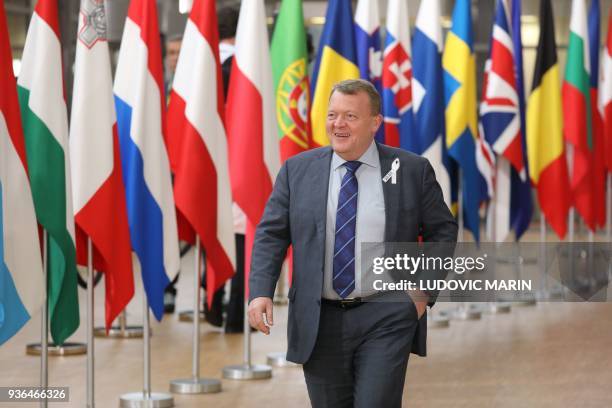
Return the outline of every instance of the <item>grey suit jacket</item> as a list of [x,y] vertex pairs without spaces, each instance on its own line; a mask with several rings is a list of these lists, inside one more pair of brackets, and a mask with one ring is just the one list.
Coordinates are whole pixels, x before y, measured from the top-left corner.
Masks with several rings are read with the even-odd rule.
[[[287,160],[280,170],[255,236],[249,279],[249,300],[259,297],[273,297],[275,288],[288,246],[293,245],[293,279],[289,294],[288,343],[287,360],[302,364],[309,359],[317,337],[320,313],[324,263],[327,195],[332,149],[328,146],[299,154]],[[396,186],[389,182],[383,184],[385,208],[385,242],[416,242],[420,234],[425,242],[457,242],[457,224],[444,202],[442,193],[428,160],[406,151],[377,143],[381,166],[381,178],[391,169],[393,160],[399,157],[400,163]],[[420,320],[411,351],[424,357],[426,351],[427,313]],[[431,306],[435,300],[435,296],[429,300]]]

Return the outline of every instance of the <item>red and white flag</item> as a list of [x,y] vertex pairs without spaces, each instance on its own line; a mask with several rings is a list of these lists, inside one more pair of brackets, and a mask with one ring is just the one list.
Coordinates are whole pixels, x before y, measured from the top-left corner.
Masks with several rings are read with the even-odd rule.
[[603,120],[606,163],[607,171],[612,173],[612,10],[610,10],[608,20],[607,39],[602,52],[600,66],[600,77],[598,95],[598,108]]
[[87,266],[87,238],[92,240],[94,268],[105,273],[106,326],[108,331],[113,321],[129,302],[134,293],[134,283],[125,191],[120,157],[109,50],[106,38],[103,0],[82,0],[78,25],[69,147],[72,165],[73,197],[76,231],[77,264]]
[[174,177],[174,195],[177,212],[179,238],[193,244],[197,233],[206,252],[207,272],[207,299],[210,305],[214,292],[234,274],[235,245],[233,227],[231,187],[229,179],[228,148],[224,122],[224,103],[222,77],[219,54],[219,39],[215,0],[195,0],[186,26],[172,87],[167,119],[168,131],[168,149]]
[[255,229],[261,218],[275,178],[280,168],[279,146],[275,113],[275,100],[264,4],[263,0],[242,1],[236,36],[236,51],[231,72],[226,111],[226,119],[229,143],[231,184],[234,200],[246,215],[245,260],[245,296],[248,297],[248,277],[252,247]]

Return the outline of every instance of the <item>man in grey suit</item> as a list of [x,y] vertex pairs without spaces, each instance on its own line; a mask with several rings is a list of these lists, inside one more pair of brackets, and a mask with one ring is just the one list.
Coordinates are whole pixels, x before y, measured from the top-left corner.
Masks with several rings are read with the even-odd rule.
[[[331,146],[311,150],[287,160],[279,173],[255,236],[250,273],[249,320],[252,326],[267,334],[273,324],[272,296],[288,246],[293,245],[293,281],[289,293],[288,344],[287,359],[302,364],[312,407],[400,407],[409,353],[424,355],[427,329],[426,305],[433,306],[436,294],[419,292],[401,293],[405,302],[369,301],[382,295],[365,286],[360,266],[362,242],[416,242],[420,234],[425,242],[456,242],[457,225],[446,205],[432,167],[427,160],[411,153],[374,142],[374,136],[382,121],[379,95],[373,85],[363,80],[346,80],[335,85],[330,96],[326,127]],[[383,181],[384,176],[391,172],[396,175]]]

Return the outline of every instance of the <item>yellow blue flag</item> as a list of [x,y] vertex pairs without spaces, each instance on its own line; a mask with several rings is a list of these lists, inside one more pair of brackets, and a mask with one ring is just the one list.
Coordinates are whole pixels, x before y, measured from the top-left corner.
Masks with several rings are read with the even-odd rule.
[[342,0],[329,0],[324,28],[320,41],[316,60],[313,71],[312,90],[313,100],[311,114],[313,148],[329,144],[325,128],[328,101],[332,87],[337,82],[348,79],[357,79],[361,76],[357,63],[352,9],[350,1]]
[[461,172],[461,178],[460,185],[462,197],[462,209],[465,227],[472,232],[475,240],[479,241],[479,207],[482,201],[488,199],[487,183],[483,175],[487,174],[490,161],[487,150],[479,138],[477,125],[476,72],[475,57],[474,53],[470,5],[470,0],[457,0],[452,17],[452,27],[447,36],[442,62],[444,73],[446,136],[446,143],[449,154],[459,165]]

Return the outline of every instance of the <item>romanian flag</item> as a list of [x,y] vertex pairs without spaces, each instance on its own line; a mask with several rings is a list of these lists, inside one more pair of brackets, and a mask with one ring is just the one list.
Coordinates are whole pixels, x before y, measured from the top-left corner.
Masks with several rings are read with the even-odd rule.
[[312,87],[313,103],[311,111],[311,117],[313,136],[313,147],[330,144],[325,129],[328,102],[331,90],[334,84],[340,81],[348,79],[356,79],[360,77],[360,72],[358,68],[354,33],[355,32],[350,1],[342,0],[330,0],[328,6],[324,29],[321,37],[316,61],[314,65]]
[[569,184],[562,129],[562,118],[561,97],[559,89],[559,72],[557,62],[553,12],[550,0],[542,0],[540,6],[540,33],[532,90],[527,103],[527,138],[528,160],[531,179],[537,190],[538,200],[542,211],[555,232],[561,239],[565,236],[567,229],[567,216],[570,205]]
[[288,158],[309,148],[311,135],[310,116],[310,87],[308,73],[308,57],[302,5],[302,0],[285,0],[281,6],[271,43],[271,53],[276,99],[276,117],[278,124],[278,133],[280,140],[280,155],[283,162]]
[[461,169],[461,191],[463,202],[463,208],[464,224],[472,233],[477,242],[479,238],[479,205],[488,197],[486,176],[491,170],[491,156],[478,136],[477,129],[476,75],[475,57],[473,47],[472,27],[470,5],[470,0],[458,0],[453,11],[452,22],[452,27],[447,36],[445,50],[442,58],[445,94],[446,144],[450,155],[459,165]]

